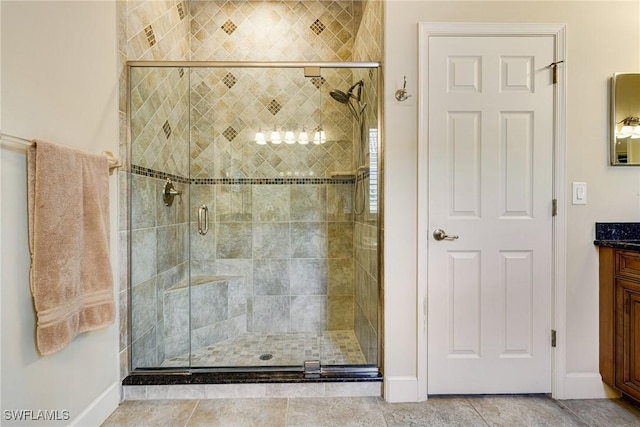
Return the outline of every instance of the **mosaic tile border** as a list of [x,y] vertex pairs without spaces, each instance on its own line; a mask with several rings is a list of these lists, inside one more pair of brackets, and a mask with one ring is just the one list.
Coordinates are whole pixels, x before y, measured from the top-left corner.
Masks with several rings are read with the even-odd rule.
[[[354,184],[355,178],[340,178],[296,177],[257,178],[188,178],[151,169],[137,165],[131,165],[131,173],[144,176],[161,179],[170,179],[175,182],[188,184],[201,185],[257,185],[280,185],[301,184],[305,185],[330,184]],[[368,177],[369,173],[366,170],[365,175],[359,174],[358,179],[360,180]]]
[[168,178],[177,183],[181,183],[188,184],[190,181],[190,179],[182,176],[177,175],[159,171],[136,165],[131,165],[131,173],[133,174],[150,177],[154,178],[163,179],[163,180]]

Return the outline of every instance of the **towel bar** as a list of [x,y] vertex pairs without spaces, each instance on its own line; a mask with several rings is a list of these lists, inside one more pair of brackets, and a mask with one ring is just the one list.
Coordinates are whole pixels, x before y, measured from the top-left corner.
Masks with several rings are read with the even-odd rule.
[[[15,143],[23,146],[28,147],[32,145],[34,141],[24,138],[10,135],[6,134],[0,132],[0,140]],[[104,151],[100,153],[107,157],[109,168],[109,174],[112,175],[114,170],[119,168],[123,166],[121,159],[115,156],[109,151]]]

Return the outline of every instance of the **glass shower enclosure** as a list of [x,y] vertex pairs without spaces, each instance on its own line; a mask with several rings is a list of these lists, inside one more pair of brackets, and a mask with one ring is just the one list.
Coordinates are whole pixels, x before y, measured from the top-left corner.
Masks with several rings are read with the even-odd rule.
[[303,370],[305,366],[373,369],[379,366],[380,330],[379,232],[381,148],[378,63],[301,64],[297,63],[129,63],[130,201],[130,342],[132,371],[211,369]]

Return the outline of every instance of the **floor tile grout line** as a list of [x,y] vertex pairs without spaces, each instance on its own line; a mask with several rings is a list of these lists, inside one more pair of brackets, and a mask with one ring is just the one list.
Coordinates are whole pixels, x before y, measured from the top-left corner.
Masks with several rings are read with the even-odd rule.
[[289,413],[290,399],[291,398],[287,397],[287,400],[285,412],[284,427],[287,427],[289,423],[288,415]]
[[584,419],[577,413],[563,402],[563,401],[555,399],[554,399],[558,404],[573,415],[579,420],[589,426],[591,426],[592,425],[588,421]]
[[389,427],[389,424],[385,415],[385,412],[383,406],[384,399],[383,401],[382,396],[380,396],[376,399],[377,403],[377,406],[384,421],[385,427]]
[[184,427],[186,427],[188,426],[190,421],[194,414],[200,403],[201,399],[197,399],[195,404],[188,418],[187,419],[185,424]]
[[474,404],[473,403],[471,398],[465,397],[464,399],[471,407],[474,411],[487,426],[490,426],[489,422],[485,419]]

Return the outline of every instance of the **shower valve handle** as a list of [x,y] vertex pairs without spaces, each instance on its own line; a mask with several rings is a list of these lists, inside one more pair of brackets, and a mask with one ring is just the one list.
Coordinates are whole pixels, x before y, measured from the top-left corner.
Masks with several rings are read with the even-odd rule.
[[168,178],[167,179],[164,186],[162,196],[163,194],[163,200],[166,206],[172,206],[175,196],[182,196],[182,190],[177,190],[174,186],[172,181]]

